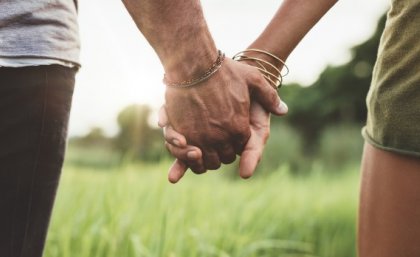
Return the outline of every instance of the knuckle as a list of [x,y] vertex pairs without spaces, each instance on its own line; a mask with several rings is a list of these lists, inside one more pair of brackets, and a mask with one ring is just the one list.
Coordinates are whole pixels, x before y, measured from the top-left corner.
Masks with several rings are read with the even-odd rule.
[[204,165],[206,169],[210,170],[214,170],[220,168],[221,165],[220,161],[208,160],[208,159],[204,161]]
[[218,160],[211,158],[205,158],[204,163],[205,168],[211,170],[215,170],[220,168],[221,164],[221,162],[217,159]]
[[205,169],[200,167],[201,168],[195,167],[190,167],[191,171],[194,173],[198,175],[201,174],[206,173],[206,170]]
[[224,164],[229,164],[233,163],[236,159],[236,155],[234,154],[230,155],[224,156],[221,158],[221,162]]
[[218,169],[220,166],[221,165],[220,160],[218,154],[214,149],[210,148],[207,145],[207,148],[204,148],[202,149],[203,153],[203,159],[204,167],[207,169],[211,170]]
[[221,166],[221,162],[212,162],[207,165],[205,166],[210,170],[216,170],[220,168]]
[[195,162],[187,161],[187,164],[189,168],[190,168],[193,173],[197,174],[201,174],[207,172],[206,168],[200,163]]

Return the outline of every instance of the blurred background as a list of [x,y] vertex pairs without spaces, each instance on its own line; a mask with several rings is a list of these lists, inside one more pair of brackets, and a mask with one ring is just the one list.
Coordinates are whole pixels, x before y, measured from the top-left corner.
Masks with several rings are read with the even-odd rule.
[[[137,29],[120,1],[91,1],[80,1],[80,22],[82,42],[82,68],[78,74],[70,125],[70,136],[64,170],[48,239],[45,256],[110,256],[172,256],[286,256],[355,257],[355,239],[358,193],[359,168],[363,142],[360,132],[366,118],[365,97],[368,91],[380,37],[385,23],[385,13],[390,4],[386,1],[370,0],[339,1],[304,39],[287,61],[290,71],[279,94],[289,106],[289,114],[283,118],[273,117],[270,137],[261,163],[253,178],[245,181],[238,178],[237,162],[201,176],[188,173],[178,185],[172,185],[167,182],[165,174],[173,161],[164,148],[161,130],[157,128],[157,110],[163,102],[164,87],[162,81],[163,70],[155,53]],[[202,0],[205,16],[218,47],[230,56],[247,47],[263,29],[282,1]]]

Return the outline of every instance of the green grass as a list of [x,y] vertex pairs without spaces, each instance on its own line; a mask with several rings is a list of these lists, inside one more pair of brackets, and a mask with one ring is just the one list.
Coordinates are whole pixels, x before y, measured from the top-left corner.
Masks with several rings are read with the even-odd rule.
[[100,172],[87,168],[69,166],[65,167],[58,194],[46,246],[45,257],[138,257],[142,256],[153,257],[208,257],[212,256],[263,257],[273,256],[296,257],[355,257],[355,220],[357,205],[358,183],[358,170],[356,166],[334,176],[315,170],[310,175],[299,177],[289,175],[286,166],[271,174],[246,180],[233,180],[214,172],[200,176],[189,174],[177,185],[170,185],[166,179],[167,162],[152,166],[138,165],[128,165],[120,171]]

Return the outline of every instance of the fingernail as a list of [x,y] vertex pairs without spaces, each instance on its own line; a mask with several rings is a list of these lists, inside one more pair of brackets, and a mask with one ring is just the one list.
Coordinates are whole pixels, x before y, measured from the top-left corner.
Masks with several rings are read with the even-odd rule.
[[282,101],[280,101],[280,103],[278,107],[279,114],[286,114],[288,111],[288,107],[286,103]]
[[172,141],[174,145],[179,146],[180,146],[180,141],[176,139],[172,139],[174,140]]
[[193,160],[197,159],[198,156],[196,152],[194,151],[190,151],[188,152],[187,153],[187,158],[191,160]]

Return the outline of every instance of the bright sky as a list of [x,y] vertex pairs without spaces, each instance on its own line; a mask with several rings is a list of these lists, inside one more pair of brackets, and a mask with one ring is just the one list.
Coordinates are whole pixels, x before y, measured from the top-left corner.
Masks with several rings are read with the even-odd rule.
[[[153,50],[137,29],[120,0],[90,0],[80,1],[80,13],[79,17],[82,41],[82,68],[78,74],[70,124],[70,135],[80,135],[86,133],[94,126],[102,127],[109,135],[117,132],[116,119],[118,112],[126,106],[133,103],[145,103],[157,108],[163,103],[164,86],[162,82],[163,70],[159,61]],[[285,79],[285,83],[298,82],[307,85],[314,81],[327,64],[340,64],[350,59],[349,48],[363,41],[373,33],[377,20],[386,10],[389,3],[384,0],[342,0],[327,14],[305,38],[289,58],[287,62],[291,72]],[[218,47],[230,56],[243,49],[257,37],[282,2],[278,0],[202,0],[203,8],[211,31]]]

